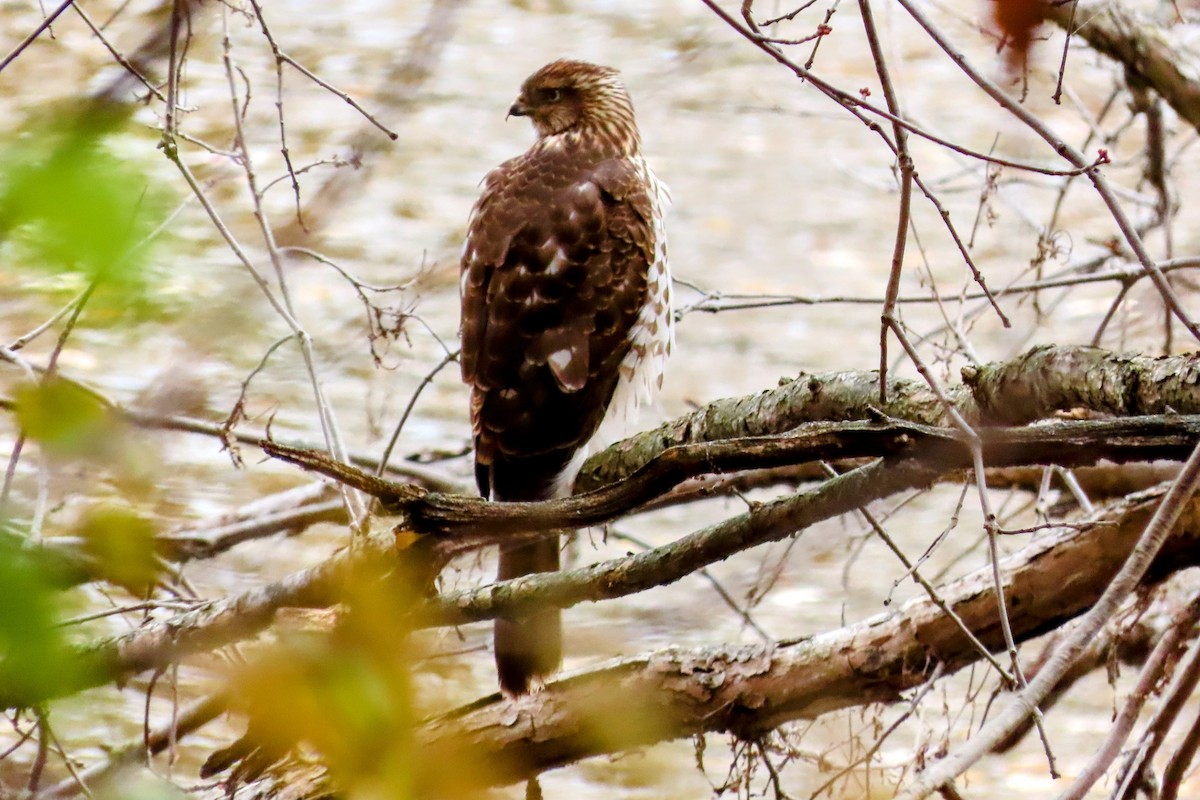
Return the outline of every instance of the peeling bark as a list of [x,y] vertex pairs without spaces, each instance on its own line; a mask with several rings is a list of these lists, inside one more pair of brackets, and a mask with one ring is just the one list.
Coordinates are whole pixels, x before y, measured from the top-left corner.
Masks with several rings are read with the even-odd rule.
[[[921,684],[939,662],[949,674],[980,658],[960,629],[929,598],[918,598],[893,611],[840,629],[776,647],[725,647],[696,650],[669,649],[627,659],[553,682],[544,692],[515,702],[497,697],[430,721],[418,734],[427,749],[463,737],[485,752],[501,754],[502,780],[514,781],[583,757],[705,731],[729,731],[749,738],[792,720],[810,719],[837,709],[899,700],[903,692]],[[1123,563],[1161,497],[1160,489],[1129,498],[1093,518],[1087,530],[1062,529],[1033,543],[1003,562],[1004,587],[1014,634],[1021,642],[1062,625],[1091,606]],[[982,642],[993,651],[1004,650],[990,568],[982,569],[942,588],[942,596]],[[657,731],[635,730],[626,741],[581,743],[569,736],[612,697],[631,697],[646,705],[646,716],[661,723]],[[1200,500],[1193,499],[1155,566],[1155,578],[1200,563]],[[539,720],[536,734],[509,723],[514,714]]]
[[[670,648],[619,660],[553,681],[540,693],[509,700],[496,694],[431,720],[418,729],[414,764],[445,764],[448,758],[471,758],[482,784],[512,783],[581,759],[705,732],[729,732],[750,739],[786,722],[813,718],[840,709],[901,701],[903,693],[921,685],[940,663],[946,675],[978,661],[981,655],[934,601],[924,597],[908,601],[891,613],[881,614],[840,629],[770,647],[729,645],[695,649]],[[1091,607],[1126,558],[1163,494],[1161,488],[1131,497],[1094,516],[1086,528],[1057,529],[1001,563],[1013,635],[1021,642],[1056,628]],[[985,645],[996,652],[1004,649],[989,567],[943,586],[940,595]],[[1200,562],[1200,499],[1193,499],[1154,565],[1153,581]],[[332,790],[324,778],[308,773],[310,797]],[[418,778],[432,788],[439,783],[435,772]]]
[[[551,530],[597,523],[630,511],[692,475],[707,473],[721,460],[738,470],[757,459],[762,467],[849,455],[891,456],[805,493],[782,498],[645,553],[568,572],[527,577],[427,603],[410,611],[416,625],[450,624],[524,613],[548,604],[562,607],[621,596],[671,582],[744,549],[789,536],[809,526],[899,491],[929,484],[939,476],[970,464],[957,432],[920,423],[860,422],[839,425],[821,424],[786,437],[715,443],[710,437],[722,433],[769,432],[784,424],[790,430],[816,412],[837,420],[854,413],[879,421],[873,372],[816,376],[750,397],[721,401],[633,440],[661,453],[676,431],[688,446],[664,455],[657,474],[653,468],[595,494],[535,504],[494,504],[386,481],[298,451],[275,447],[299,463],[328,467],[337,477],[361,477],[370,493],[386,496],[407,515],[395,532],[375,533],[323,564],[268,585],[215,601],[79,652],[85,665],[77,690],[173,663],[186,655],[212,650],[264,631],[280,608],[336,605],[346,583],[385,568],[415,569],[430,576],[453,555],[512,537],[536,538]],[[1030,420],[1081,409],[1101,415],[1200,411],[1199,356],[1160,358],[1119,355],[1095,348],[1038,347],[1015,360],[972,370],[953,396],[976,422],[983,416]],[[1200,420],[1182,415],[1122,420],[1069,421],[983,431],[985,458],[992,465],[1093,463],[1103,455],[1116,460],[1182,458],[1200,435]],[[941,410],[922,383],[897,381],[886,411],[940,417]],[[0,694],[0,704],[20,707],[43,699]],[[751,416],[730,427],[732,409]],[[617,453],[622,464],[626,452],[621,445],[605,453]]]
[[[1094,414],[1125,416],[1173,413],[1200,413],[1200,355],[1153,357],[1120,354],[1093,347],[1039,346],[1012,360],[963,369],[963,383],[945,388],[950,399],[970,424],[1022,424],[1081,409]],[[587,460],[576,482],[576,491],[587,491],[627,477],[668,447],[742,436],[780,434],[805,422],[868,419],[876,410],[889,417],[932,426],[946,425],[944,410],[923,381],[890,380],[887,404],[879,405],[877,371],[805,374],[754,396],[715,401],[696,411],[628,439]]]

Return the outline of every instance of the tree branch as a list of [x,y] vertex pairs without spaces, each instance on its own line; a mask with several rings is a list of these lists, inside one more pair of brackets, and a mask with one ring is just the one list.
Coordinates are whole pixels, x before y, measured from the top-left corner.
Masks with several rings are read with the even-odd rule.
[[[555,530],[596,524],[626,513],[694,475],[848,456],[889,456],[805,493],[784,497],[650,551],[569,573],[529,576],[413,608],[417,624],[438,625],[517,614],[545,604],[562,605],[620,596],[670,582],[736,552],[794,534],[808,526],[899,491],[928,484],[940,475],[971,466],[969,448],[950,429],[896,420],[809,425],[782,436],[761,436],[729,442],[703,442],[720,431],[768,431],[818,413],[837,419],[856,409],[876,420],[874,373],[835,373],[822,382],[815,377],[747,398],[721,401],[660,429],[698,440],[665,452],[628,479],[588,494],[542,503],[494,503],[397,484],[287,446],[264,442],[265,449],[337,477],[365,481],[355,485],[385,499],[402,517],[396,531],[361,536],[353,549],[275,583],[215,601],[79,652],[86,665],[80,685],[61,687],[68,692],[169,664],[188,654],[208,651],[259,633],[283,607],[324,607],[337,603],[347,580],[361,580],[363,571],[415,563],[431,576],[454,555],[503,540],[540,538]],[[1153,358],[1120,356],[1093,348],[1037,348],[1016,360],[969,371],[970,389],[952,387],[959,404],[1020,420],[1080,406],[1107,413],[1200,408],[1200,397],[1191,380],[1198,357]],[[1105,457],[1117,461],[1181,457],[1200,436],[1200,419],[1172,415],[1137,419],[1066,421],[1019,428],[982,428],[987,464],[997,466],[1038,463],[1087,464]],[[941,413],[924,384],[897,381],[888,408],[933,416]],[[19,706],[43,700],[0,693],[0,705]],[[634,441],[671,442],[662,433],[637,436]],[[740,423],[729,427],[727,413],[736,413]],[[623,456],[628,451],[620,444],[609,451]],[[429,534],[411,543],[410,533]]]
[[[1090,346],[1039,346],[1010,361],[963,369],[963,384],[945,387],[948,396],[968,423],[1021,424],[1077,409],[1122,416],[1174,413],[1200,413],[1200,354],[1159,358],[1120,354]],[[576,482],[576,491],[587,491],[631,475],[665,449],[681,444],[782,433],[808,421],[866,419],[880,412],[892,418],[933,426],[946,424],[940,402],[922,381],[890,380],[887,403],[879,405],[877,372],[840,372],[805,374],[757,395],[715,401],[694,412],[626,440],[587,460]]]
[[[977,661],[979,654],[959,628],[929,599],[921,596],[895,610],[834,631],[769,647],[729,645],[697,649],[670,648],[620,660],[551,682],[542,692],[513,700],[494,695],[430,720],[418,730],[416,764],[443,764],[447,758],[472,758],[474,777],[495,784],[515,782],[583,758],[705,732],[724,731],[749,739],[788,721],[814,718],[842,708],[903,701],[903,693],[921,685],[939,664],[947,675]],[[1119,569],[1164,493],[1160,489],[1130,498],[1093,517],[1085,528],[1063,528],[1031,544],[1002,563],[1014,636],[1023,641],[1057,627],[1092,606]],[[988,647],[1003,649],[990,568],[984,568],[941,588],[942,597]],[[1192,499],[1153,566],[1152,579],[1200,562],[1200,500]]]
[[[1189,124],[1200,131],[1200,84],[1184,69],[1195,57],[1174,46],[1165,36],[1162,22],[1142,22],[1131,12],[1114,2],[1086,4],[1073,13],[1074,3],[1044,3],[1044,12],[1047,18],[1072,35],[1082,37],[1092,49],[1118,62],[1157,93]],[[1073,19],[1078,26],[1070,29]]]
[[[240,595],[223,598],[79,652],[86,669],[77,685],[63,686],[61,691],[75,691],[141,671],[163,667],[188,654],[212,650],[258,633],[272,622],[275,612],[284,607],[328,607],[340,601],[345,585],[402,565],[430,579],[453,556],[502,540],[542,538],[558,529],[591,524],[615,514],[608,498],[654,485],[655,466],[622,483],[591,494],[541,503],[488,503],[479,499],[431,493],[413,487],[405,508],[406,522],[427,535],[410,544],[411,532],[402,525],[392,532],[362,536],[354,547],[317,566]],[[620,597],[677,580],[702,567],[759,544],[782,539],[817,523],[903,490],[926,485],[942,473],[968,467],[971,461],[970,449],[951,432],[907,424],[884,425],[907,450],[903,459],[880,459],[807,492],[756,505],[747,512],[643,553],[566,572],[532,575],[426,603],[411,609],[412,623],[426,627],[523,614],[548,604],[566,608],[580,602]],[[1077,458],[1090,463],[1100,458],[1182,457],[1200,435],[1200,417],[1175,416],[1128,420],[1063,422],[1017,429],[987,429],[983,445],[990,463],[998,464],[1050,460],[1070,464]],[[839,426],[820,425],[816,439],[827,445],[828,428],[844,428],[854,436],[875,432],[870,424],[850,423]],[[21,706],[45,699],[11,695],[0,688],[0,705]],[[671,453],[663,455],[668,464],[688,461]],[[728,453],[754,448],[732,442]],[[693,465],[709,469],[712,463],[690,458]]]

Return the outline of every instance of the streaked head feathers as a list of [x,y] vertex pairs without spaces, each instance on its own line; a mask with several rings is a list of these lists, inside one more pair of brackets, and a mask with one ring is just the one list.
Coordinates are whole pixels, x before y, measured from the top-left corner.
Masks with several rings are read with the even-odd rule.
[[574,60],[557,60],[541,68],[525,80],[518,97],[509,110],[510,115],[530,117],[539,138],[568,135],[594,137],[602,140],[623,155],[629,155],[641,148],[631,100],[618,71],[610,67]]

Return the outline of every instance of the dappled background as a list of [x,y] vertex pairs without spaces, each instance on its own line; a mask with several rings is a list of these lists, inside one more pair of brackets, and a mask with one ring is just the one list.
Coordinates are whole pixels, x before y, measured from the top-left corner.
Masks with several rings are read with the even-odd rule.
[[[504,118],[523,77],[554,57],[583,58],[621,68],[635,103],[647,157],[672,194],[668,232],[681,319],[661,403],[642,418],[644,428],[717,398],[757,392],[803,371],[870,370],[879,365],[879,316],[893,248],[898,193],[893,154],[867,126],[751,46],[700,2],[609,0],[346,3],[275,2],[262,9],[277,47],[329,86],[286,66],[280,95],[271,48],[250,8],[199,5],[179,85],[178,148],[221,223],[261,274],[273,275],[242,168],[231,159],[234,107],[244,108],[244,136],[268,219],[284,252],[281,263],[297,319],[311,337],[316,367],[350,453],[376,461],[404,416],[392,461],[471,492],[466,393],[446,356],[457,347],[457,258],[481,176],[532,141],[527,120]],[[102,134],[113,169],[82,179],[47,173],[89,216],[113,205],[100,189],[119,175],[145,189],[99,232],[154,241],[94,289],[56,360],[58,371],[159,425],[127,425],[82,449],[27,446],[16,461],[4,515],[18,528],[57,538],[131,522],[180,538],[217,531],[224,513],[313,479],[215,431],[228,418],[234,430],[322,447],[321,425],[304,359],[285,325],[162,150],[162,102],[136,102],[147,90],[135,84],[121,96],[133,115]],[[651,648],[804,637],[867,617],[920,592],[891,553],[849,516],[739,556],[663,589],[565,612],[567,671]],[[944,205],[992,289],[1094,270],[1118,249],[1115,225],[1083,181],[1004,170],[913,136],[915,169]],[[938,378],[953,381],[963,363],[1007,358],[1037,343],[1090,343],[1121,287],[1111,281],[1000,298],[1009,329],[988,309],[934,206],[917,195],[902,285],[902,319]],[[1121,68],[1074,45],[1059,105],[1053,101],[1064,37],[1050,25],[1034,40],[1026,73],[1008,70],[986,2],[926,7],[974,62],[1091,159],[1107,149],[1107,174],[1142,225],[1153,218],[1158,199],[1143,175],[1144,126],[1121,95]],[[970,83],[896,6],[877,3],[885,50],[906,113],[920,128],[974,151],[1063,170],[1050,149]],[[216,557],[183,564],[154,604],[107,584],[75,589],[62,618],[126,609],[67,629],[84,638],[118,634],[200,599],[237,592],[319,562],[349,541],[345,524],[326,522],[243,542]],[[85,20],[70,10],[0,73],[3,147],[41,164],[67,117],[123,74]],[[161,725],[180,703],[209,691],[232,653],[191,661],[159,678],[147,706],[148,679],[88,691],[48,706],[57,744],[81,768],[101,762],[114,744],[139,741],[145,718]],[[713,735],[698,769],[694,741],[677,742],[548,773],[542,786],[555,797],[700,797],[727,783],[733,745]],[[886,503],[878,510],[913,558],[948,530],[925,573],[956,575],[987,563],[974,498],[951,520],[964,487],[955,484]],[[0,244],[0,345],[17,341],[87,289],[92,272],[56,264],[35,241]],[[416,713],[433,713],[493,691],[489,623],[424,638],[414,671]],[[781,26],[778,36],[807,37],[828,15],[829,35],[788,51],[843,90],[884,103],[855,6],[825,2]],[[594,561],[670,540],[772,495],[766,491],[657,510],[575,538],[567,562]],[[972,698],[947,700],[962,724],[949,733],[945,719],[917,720],[884,746],[872,771],[858,770],[834,784],[835,797],[885,796],[922,742],[958,741],[983,714],[992,689],[981,672],[960,677]],[[874,709],[799,727],[790,734],[797,756],[785,772],[791,797],[808,796],[879,731]],[[1097,723],[1106,720],[1119,693],[1098,675],[1046,724],[1066,775],[1091,755]],[[1139,284],[1103,329],[1100,344],[1155,353],[1192,344],[1165,336],[1162,303]],[[964,787],[973,799],[1052,791],[1040,745],[1033,736],[1015,755],[973,769]],[[127,54],[170,18],[170,4],[104,2],[82,6],[111,45]],[[241,733],[244,721],[231,716],[186,737],[154,769],[190,788],[207,753]],[[1170,175],[1179,198],[1196,197],[1195,136],[1168,114]],[[9,51],[44,18],[37,2],[0,5],[0,51]],[[1157,257],[1196,252],[1200,233],[1187,225],[1150,230],[1147,241]],[[479,584],[491,574],[490,554],[453,565],[441,578],[445,590]],[[61,323],[19,350],[34,365],[48,364]],[[993,502],[1015,522],[1033,519],[1028,495],[997,493]],[[20,786],[37,754],[32,739],[2,765]],[[79,407],[68,397],[48,421],[22,417],[54,438]],[[19,399],[27,373],[0,363],[0,396]],[[0,414],[0,452],[10,453],[18,439],[17,416]],[[207,434],[160,429],[179,416],[213,423]],[[280,147],[279,97],[289,158],[298,179],[302,219]],[[67,779],[62,757],[51,752],[44,782]],[[14,746],[33,723],[26,714],[0,740]],[[288,623],[316,630],[329,622],[315,611]],[[792,11],[791,5],[759,2],[758,19]],[[891,357],[901,375],[915,374],[893,341]]]

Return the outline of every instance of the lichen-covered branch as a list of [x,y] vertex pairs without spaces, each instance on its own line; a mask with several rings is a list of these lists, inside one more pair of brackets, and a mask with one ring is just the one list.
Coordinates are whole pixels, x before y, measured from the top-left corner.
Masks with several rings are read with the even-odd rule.
[[[658,430],[678,431],[686,440],[626,480],[589,494],[538,504],[497,504],[395,484],[282,446],[274,449],[295,461],[366,481],[402,514],[400,532],[424,534],[416,547],[400,547],[392,533],[375,533],[321,565],[233,597],[224,598],[84,650],[80,684],[62,690],[77,690],[151,669],[255,635],[269,625],[280,608],[334,605],[347,581],[361,578],[361,570],[401,566],[411,557],[431,574],[455,554],[514,537],[536,538],[556,529],[600,523],[631,511],[690,476],[721,470],[794,463],[847,455],[886,455],[891,459],[866,466],[807,493],[785,497],[640,555],[556,575],[529,576],[414,608],[416,625],[437,625],[523,613],[545,604],[563,606],[621,596],[670,582],[739,551],[795,533],[812,524],[970,465],[964,445],[948,429],[881,418],[870,373],[838,373],[825,379],[807,378],[797,398],[786,395],[789,386],[753,397],[715,403],[699,413],[719,408],[710,427],[694,414]],[[1013,361],[975,369],[955,401],[979,418],[1033,419],[1079,408],[1106,414],[1200,409],[1200,392],[1195,391],[1196,358],[1121,356],[1096,348],[1037,348]],[[1183,457],[1200,435],[1200,420],[1185,415],[1131,419],[1063,421],[1020,428],[981,428],[986,463],[995,466],[1046,463],[1078,465],[1106,458],[1118,461]],[[731,407],[741,407],[743,431],[764,432],[817,413],[839,420],[856,409],[873,422],[809,425],[788,435],[720,443],[706,442],[706,437],[731,429],[722,418]],[[897,381],[887,411],[933,414],[924,385]],[[0,704],[20,707],[44,698],[8,696],[0,689]],[[661,445],[672,438],[643,434]]]
[[[419,624],[459,624],[502,616],[520,615],[550,604],[563,608],[583,602],[610,599],[674,582],[701,568],[752,547],[792,535],[820,521],[836,516],[905,490],[928,484],[943,472],[966,468],[971,460],[965,447],[954,441],[954,448],[922,448],[916,444],[906,460],[878,461],[828,481],[816,489],[754,506],[751,510],[657,548],[642,553],[565,572],[534,575],[441,598],[419,613]],[[989,461],[1007,463],[1050,458],[1072,464],[1076,458],[1096,460],[1106,454],[1118,461],[1127,444],[1109,422],[1083,422],[987,431],[984,437],[984,451]],[[1174,440],[1172,453],[1182,460],[1200,435],[1200,418],[1190,417],[1197,424]],[[1068,429],[1099,431],[1107,429],[1111,434],[1072,438],[1051,433]],[[1051,434],[1054,441],[1039,455],[1029,448],[1038,434]]]
[[[830,632],[773,646],[725,646],[697,649],[670,648],[620,660],[551,682],[542,692],[512,700],[495,695],[426,722],[417,732],[418,764],[441,764],[452,758],[471,758],[480,779],[497,784],[512,782],[585,758],[703,732],[726,731],[751,738],[788,721],[814,718],[842,708],[896,702],[940,664],[945,675],[977,661],[979,655],[962,631],[928,597],[909,601],[894,611]],[[1133,496],[1093,517],[1089,526],[1061,529],[1032,543],[1001,565],[1013,634],[1022,641],[1058,627],[1087,609],[1099,597],[1144,528],[1162,493],[1161,489]],[[1003,649],[990,568],[982,569],[941,588],[941,596],[986,646]],[[1154,565],[1153,580],[1200,562],[1200,499],[1193,499]],[[426,774],[425,780],[436,783],[437,774]]]
[[[1076,410],[1114,416],[1200,413],[1200,355],[1154,357],[1121,354],[1088,346],[1039,346],[1012,360],[963,369],[963,383],[945,388],[960,414],[971,424],[1021,424]],[[667,448],[690,443],[781,433],[809,421],[869,419],[873,413],[936,427],[945,423],[943,408],[923,381],[890,380],[886,403],[880,408],[877,371],[806,374],[757,395],[716,401],[696,411],[614,445],[586,461],[576,483],[576,491],[587,491],[630,475]]]
[[[414,625],[443,625],[522,614],[546,605],[563,607],[631,594],[674,581],[743,550],[791,535],[819,522],[904,490],[927,485],[942,473],[968,467],[971,456],[953,434],[920,426],[884,424],[882,431],[907,437],[902,457],[878,460],[808,491],[753,506],[749,511],[640,554],[561,573],[532,575],[429,602],[409,610]],[[92,668],[84,671],[80,683],[62,689],[71,692],[146,670],[162,668],[189,654],[213,650],[265,630],[281,607],[327,607],[339,602],[348,583],[400,567],[414,571],[418,580],[429,580],[441,565],[458,553],[515,536],[532,538],[568,525],[588,524],[588,503],[599,497],[596,508],[602,510],[605,492],[541,504],[488,504],[477,499],[437,496],[421,491],[410,502],[438,501],[455,510],[460,525],[423,528],[425,535],[406,547],[390,532],[377,532],[362,538],[354,547],[313,568],[238,595],[214,601],[82,651],[79,657]],[[1182,457],[1200,435],[1200,417],[1169,416],[1126,420],[1061,422],[1025,428],[990,429],[983,438],[984,453],[991,463],[1005,464],[1050,461],[1069,464],[1102,458]],[[9,695],[0,687],[0,704],[18,706],[44,699]],[[841,426],[818,426],[822,442]],[[463,511],[474,507],[487,514],[472,521]],[[861,423],[845,426],[855,436],[864,432]],[[624,492],[620,484],[604,491]],[[429,522],[428,508],[418,517]],[[640,475],[626,481],[636,486]]]

